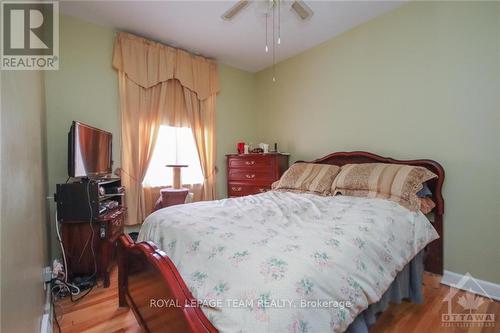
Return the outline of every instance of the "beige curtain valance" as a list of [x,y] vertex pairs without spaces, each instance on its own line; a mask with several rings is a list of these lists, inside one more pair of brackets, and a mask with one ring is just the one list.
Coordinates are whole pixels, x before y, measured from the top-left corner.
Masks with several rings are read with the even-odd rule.
[[193,55],[183,50],[171,47],[130,34],[121,32],[117,36],[115,40],[113,55],[113,67],[117,70],[126,74],[129,80],[144,88],[150,88],[162,82],[172,79],[176,79],[180,81],[181,85],[191,90],[197,95],[198,99],[203,100],[215,94],[219,91],[219,87],[217,69],[217,65],[215,61],[199,56]]

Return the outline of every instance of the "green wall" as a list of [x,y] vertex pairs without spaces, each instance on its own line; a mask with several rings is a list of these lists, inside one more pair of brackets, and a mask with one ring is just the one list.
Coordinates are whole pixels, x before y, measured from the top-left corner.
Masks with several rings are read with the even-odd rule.
[[47,71],[45,78],[47,113],[47,137],[48,169],[50,190],[55,192],[55,184],[65,181],[67,177],[67,134],[73,120],[80,121],[108,131],[113,133],[113,152],[114,168],[120,165],[120,136],[117,76],[111,65],[114,35],[114,31],[66,16],[60,15],[60,67],[58,71]]
[[335,151],[365,150],[397,158],[430,158],[441,162],[446,172],[444,195],[446,201],[444,251],[445,269],[459,273],[469,272],[478,278],[500,283],[500,213],[499,209],[500,187],[500,34],[500,2],[417,2],[408,4],[277,65],[277,84],[271,81],[271,68],[257,73],[258,137],[263,141],[280,143],[282,148],[292,153],[292,159],[313,159]]
[[227,188],[226,175],[227,169],[226,165],[225,154],[236,152],[236,143],[242,141],[255,143],[257,121],[256,116],[256,78],[254,74],[240,70],[224,65],[219,65],[220,92],[217,98],[217,112],[216,116],[217,132],[217,165],[218,169],[217,180],[217,194],[219,198],[223,198],[227,196]]
[[[45,77],[45,83],[47,114],[47,150],[48,196],[52,196],[55,191],[55,184],[65,182],[68,176],[67,167],[67,134],[73,120],[80,121],[108,131],[113,132],[113,152],[114,168],[120,165],[120,144],[118,96],[117,76],[111,65],[114,34],[113,30],[97,26],[68,16],[60,15],[60,67],[58,71],[47,71]],[[55,236],[55,204],[53,199],[49,199],[52,256],[60,252]]]

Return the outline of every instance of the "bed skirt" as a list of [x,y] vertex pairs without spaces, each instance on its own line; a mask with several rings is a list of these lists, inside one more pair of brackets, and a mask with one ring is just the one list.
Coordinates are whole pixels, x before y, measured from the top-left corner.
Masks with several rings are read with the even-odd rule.
[[369,333],[369,327],[375,323],[379,315],[388,308],[390,303],[400,304],[403,299],[407,299],[414,303],[423,303],[423,291],[424,251],[422,250],[413,258],[411,262],[406,265],[401,272],[399,272],[394,280],[378,302],[372,304],[357,316],[344,333]]

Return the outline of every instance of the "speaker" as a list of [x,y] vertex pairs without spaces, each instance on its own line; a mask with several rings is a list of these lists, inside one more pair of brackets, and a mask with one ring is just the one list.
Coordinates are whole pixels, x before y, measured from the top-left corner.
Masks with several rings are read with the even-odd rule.
[[57,184],[55,198],[57,205],[57,211],[58,221],[62,223],[69,222],[77,222],[88,221],[92,218],[93,221],[97,221],[99,217],[99,185],[97,182],[89,180],[89,181],[73,183]]

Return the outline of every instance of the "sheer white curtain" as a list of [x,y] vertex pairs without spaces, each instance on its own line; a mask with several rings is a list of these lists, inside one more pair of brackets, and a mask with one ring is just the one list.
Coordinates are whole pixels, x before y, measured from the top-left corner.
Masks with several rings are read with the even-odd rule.
[[160,127],[154,151],[143,182],[143,186],[148,187],[172,186],[172,168],[165,167],[168,164],[184,164],[189,166],[187,168],[183,168],[181,172],[183,185],[202,184],[204,179],[197,150],[192,131],[189,127],[175,127],[162,125]]

